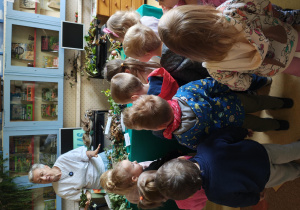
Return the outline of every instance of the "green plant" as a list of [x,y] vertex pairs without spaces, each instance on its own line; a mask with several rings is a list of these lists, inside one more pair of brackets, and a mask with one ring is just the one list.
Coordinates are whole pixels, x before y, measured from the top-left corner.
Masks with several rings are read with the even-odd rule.
[[113,113],[119,115],[121,114],[121,110],[117,103],[115,103],[111,96],[111,92],[110,89],[105,90],[107,91],[100,91],[105,94],[105,95],[108,99],[106,100],[109,102],[110,106],[110,111],[111,109]]
[[2,153],[0,156],[0,205],[0,209],[10,210],[21,209],[25,210],[28,209],[32,210],[32,191],[27,189],[31,186],[18,186],[14,181],[15,177],[10,177],[8,173],[8,171],[6,171],[6,167],[4,167],[4,163],[9,160],[3,158]]
[[125,196],[109,193],[108,195],[111,202],[111,208],[115,210],[131,210],[133,209],[129,207],[126,207],[127,203],[126,202]]

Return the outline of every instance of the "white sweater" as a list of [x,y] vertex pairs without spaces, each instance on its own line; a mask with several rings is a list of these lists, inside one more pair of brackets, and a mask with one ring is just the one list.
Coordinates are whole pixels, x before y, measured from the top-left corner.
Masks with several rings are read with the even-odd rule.
[[57,195],[65,199],[79,201],[81,193],[81,189],[100,189],[100,178],[101,174],[105,171],[104,164],[99,154],[97,158],[94,157],[89,160],[86,154],[86,147],[80,147],[70,151],[60,156],[57,160],[54,165],[60,169],[62,173],[60,180],[52,183],[54,189]]

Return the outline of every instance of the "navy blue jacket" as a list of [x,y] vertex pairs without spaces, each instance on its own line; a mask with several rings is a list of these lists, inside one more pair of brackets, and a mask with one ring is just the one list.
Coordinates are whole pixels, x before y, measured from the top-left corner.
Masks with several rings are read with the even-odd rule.
[[258,203],[260,198],[260,193],[264,190],[265,186],[269,179],[270,175],[270,165],[268,155],[264,147],[257,142],[250,140],[244,140],[248,133],[247,129],[234,127],[228,127],[224,129],[220,129],[208,137],[204,142],[199,144],[197,148],[197,155],[190,160],[199,164],[203,182],[202,186],[205,191],[208,200],[218,204],[233,207],[242,207],[254,205]]

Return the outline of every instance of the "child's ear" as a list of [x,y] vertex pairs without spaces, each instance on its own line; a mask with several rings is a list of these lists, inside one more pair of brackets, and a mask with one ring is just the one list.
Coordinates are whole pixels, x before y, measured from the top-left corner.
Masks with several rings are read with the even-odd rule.
[[137,100],[140,96],[141,95],[132,95],[131,98],[132,102],[133,101]]
[[129,69],[125,69],[125,73],[127,73],[131,74],[131,71]]
[[132,176],[132,180],[133,182],[137,182],[138,181],[138,177],[134,176]]

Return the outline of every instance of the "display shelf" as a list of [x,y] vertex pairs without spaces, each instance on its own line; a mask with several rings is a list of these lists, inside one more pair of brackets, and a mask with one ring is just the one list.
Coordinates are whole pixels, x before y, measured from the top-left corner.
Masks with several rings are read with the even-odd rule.
[[20,127],[39,126],[37,127],[50,126],[59,126],[56,128],[62,127],[63,97],[62,99],[63,89],[63,78],[52,78],[36,77],[14,76],[8,75],[4,84],[6,91],[4,95],[5,101],[9,101],[11,103],[4,103],[4,127],[12,127],[16,126]]
[[17,19],[23,21],[28,21],[38,23],[43,23],[47,25],[57,25],[57,26],[61,24],[61,20],[65,20],[65,1],[63,0],[42,0],[36,1],[20,0],[16,0],[13,2],[8,2],[7,0],[7,10],[6,17],[10,19]]
[[[20,26],[20,23],[14,20],[7,20],[6,35],[7,35],[6,44],[6,54],[7,55],[5,72],[10,74],[15,73],[40,75],[55,76],[64,76],[64,68],[63,64],[64,58],[64,54],[63,49],[59,47],[61,40],[59,39],[61,31],[60,27],[50,26],[45,27],[45,25],[39,24],[31,24],[25,23]],[[8,52],[12,52],[10,56]]]

